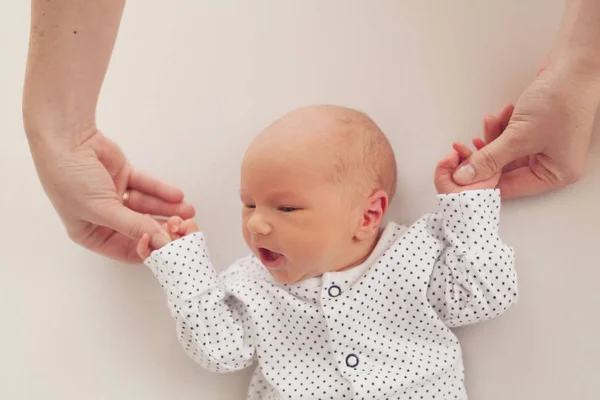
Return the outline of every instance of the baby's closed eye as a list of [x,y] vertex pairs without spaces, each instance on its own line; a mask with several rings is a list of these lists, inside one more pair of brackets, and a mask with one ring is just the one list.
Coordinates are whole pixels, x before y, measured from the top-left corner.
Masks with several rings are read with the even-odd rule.
[[[278,206],[277,209],[278,210],[285,213],[289,213],[300,210],[302,208],[291,206]],[[256,206],[257,205],[248,203],[249,204],[244,204],[244,208],[247,209],[256,209]]]

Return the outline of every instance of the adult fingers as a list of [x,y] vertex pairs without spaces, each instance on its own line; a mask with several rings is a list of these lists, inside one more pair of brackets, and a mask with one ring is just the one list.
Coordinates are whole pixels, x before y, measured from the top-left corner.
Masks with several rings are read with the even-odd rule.
[[527,155],[527,149],[512,139],[513,135],[508,135],[506,132],[476,152],[457,169],[453,176],[454,180],[459,184],[464,185],[488,179],[502,171],[502,168],[511,162],[516,160],[521,157]]
[[192,205],[184,202],[172,202],[166,201],[156,196],[145,193],[138,190],[129,190],[129,195],[126,204],[131,210],[141,213],[167,217],[174,216],[179,216],[185,219],[191,218],[195,215],[195,211]]
[[131,188],[174,204],[182,201],[184,197],[183,192],[178,188],[164,181],[158,179],[150,175],[135,168],[133,168],[130,175],[128,185]]

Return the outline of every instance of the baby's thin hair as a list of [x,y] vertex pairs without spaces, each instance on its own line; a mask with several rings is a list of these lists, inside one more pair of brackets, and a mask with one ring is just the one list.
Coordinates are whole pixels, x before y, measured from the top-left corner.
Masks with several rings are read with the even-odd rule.
[[384,190],[390,199],[394,196],[396,191],[397,169],[394,153],[389,141],[381,129],[366,113],[351,108],[342,108],[342,112],[339,117],[340,129],[340,150],[336,156],[334,178],[338,183],[356,185],[363,194],[370,195],[372,191],[379,189]]

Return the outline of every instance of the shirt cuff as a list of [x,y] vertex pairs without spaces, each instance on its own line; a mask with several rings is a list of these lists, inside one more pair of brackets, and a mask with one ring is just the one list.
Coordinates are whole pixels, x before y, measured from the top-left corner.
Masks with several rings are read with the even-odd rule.
[[152,272],[168,295],[179,300],[184,300],[198,295],[217,284],[217,275],[211,265],[208,252],[203,233],[196,232],[169,243],[163,247],[152,252],[150,256],[144,262]]
[[445,237],[451,244],[461,252],[491,252],[496,250],[501,243],[498,233],[501,199],[499,189],[482,189],[480,190],[469,190],[458,193],[448,194],[439,194],[437,197],[439,209],[443,219]]

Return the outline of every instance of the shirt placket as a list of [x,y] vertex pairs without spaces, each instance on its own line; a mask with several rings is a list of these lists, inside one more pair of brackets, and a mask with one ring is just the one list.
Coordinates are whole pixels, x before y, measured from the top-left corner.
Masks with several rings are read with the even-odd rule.
[[347,304],[346,294],[350,287],[344,282],[340,282],[324,276],[321,294],[321,303],[329,333],[334,358],[341,375],[350,382],[353,382],[358,368],[361,364],[362,358],[358,347],[351,346],[351,341],[343,340],[344,336],[349,337],[352,335],[351,328],[348,323]]

